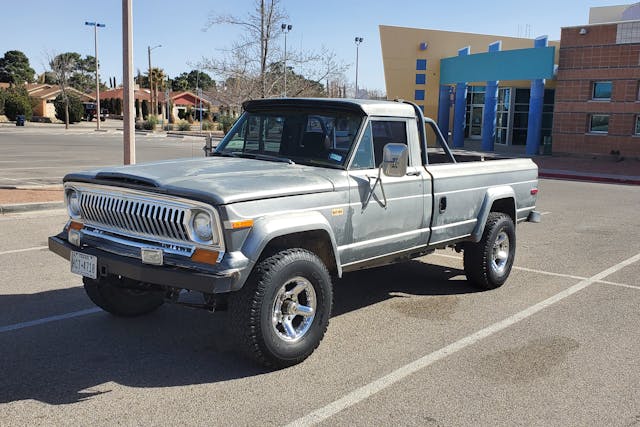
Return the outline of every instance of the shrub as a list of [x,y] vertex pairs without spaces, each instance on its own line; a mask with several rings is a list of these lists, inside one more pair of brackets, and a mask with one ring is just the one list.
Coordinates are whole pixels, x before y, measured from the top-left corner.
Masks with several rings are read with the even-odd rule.
[[193,108],[192,110],[191,106],[187,106],[186,115],[186,119],[189,123],[193,123],[194,120],[193,115]]
[[[69,123],[75,123],[79,122],[82,118],[84,113],[84,108],[79,98],[73,95],[68,95],[69,103]],[[62,95],[63,94],[59,94],[54,101],[55,110],[56,114],[56,118],[64,122],[65,120],[65,102]]]
[[28,121],[31,119],[33,112],[31,101],[25,88],[13,88],[6,91],[4,97],[4,113],[10,121],[14,121],[17,115],[25,115]]
[[202,130],[205,131],[215,130],[216,129],[216,125],[213,122],[209,121],[203,121],[202,124]]
[[153,116],[149,116],[147,120],[143,122],[142,127],[146,130],[154,131],[156,127],[158,122],[157,118]]
[[186,116],[186,114],[185,110],[181,109],[178,109],[178,119],[180,120],[184,120]]
[[114,109],[114,113],[117,115],[122,115],[122,100],[119,98],[115,98]]
[[180,121],[178,124],[178,130],[183,131],[188,131],[191,129],[191,125],[186,121]]
[[229,115],[221,115],[219,118],[219,123],[222,130],[225,134],[230,130],[234,123],[235,123],[236,119]]

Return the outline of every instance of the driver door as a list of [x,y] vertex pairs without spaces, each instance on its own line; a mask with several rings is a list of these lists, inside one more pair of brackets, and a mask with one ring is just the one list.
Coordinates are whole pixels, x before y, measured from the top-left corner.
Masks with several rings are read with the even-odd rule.
[[[350,199],[349,219],[346,232],[351,234],[350,243],[339,247],[340,257],[343,266],[357,268],[384,256],[413,249],[427,244],[429,235],[428,221],[425,223],[425,208],[431,206],[430,198],[425,205],[425,185],[430,190],[430,178],[420,164],[419,153],[412,153],[410,149],[418,143],[410,144],[407,135],[417,138],[408,131],[410,126],[415,126],[415,120],[400,118],[371,118],[366,126],[348,171]],[[376,184],[384,146],[388,143],[401,143],[409,145],[409,163],[406,175],[401,177],[390,177],[380,174],[380,181]]]

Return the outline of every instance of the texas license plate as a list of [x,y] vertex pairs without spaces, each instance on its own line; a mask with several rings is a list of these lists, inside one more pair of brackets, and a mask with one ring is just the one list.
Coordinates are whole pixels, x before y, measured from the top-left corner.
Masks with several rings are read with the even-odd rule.
[[94,279],[97,279],[97,257],[92,255],[84,254],[79,252],[71,251],[70,261],[71,265],[71,272],[77,274]]

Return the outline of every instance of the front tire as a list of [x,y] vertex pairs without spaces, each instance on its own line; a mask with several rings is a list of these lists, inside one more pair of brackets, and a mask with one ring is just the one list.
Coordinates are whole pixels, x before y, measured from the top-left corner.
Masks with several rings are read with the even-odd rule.
[[504,213],[496,212],[491,212],[488,217],[481,240],[476,243],[466,243],[464,249],[464,269],[468,280],[478,287],[486,290],[495,289],[503,285],[509,276],[515,257],[516,242],[515,227],[512,218]]
[[333,294],[330,274],[318,256],[307,250],[298,248],[281,251],[260,261],[256,266],[242,289],[230,295],[229,306],[231,317],[231,330],[239,345],[242,352],[262,365],[272,368],[282,368],[294,365],[303,361],[317,348],[326,331],[331,313]]
[[95,280],[84,277],[83,280],[85,290],[90,299],[99,307],[108,312],[116,316],[125,317],[133,317],[143,315],[154,311],[164,303],[164,296],[162,292],[154,289],[150,289],[147,285],[136,282],[130,279],[111,276],[99,280]]

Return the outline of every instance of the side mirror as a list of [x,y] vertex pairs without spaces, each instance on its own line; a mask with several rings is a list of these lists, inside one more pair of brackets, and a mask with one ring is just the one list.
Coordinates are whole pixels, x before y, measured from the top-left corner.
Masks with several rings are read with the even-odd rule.
[[400,177],[405,176],[407,172],[408,156],[408,145],[397,143],[389,143],[384,146],[383,153],[383,160],[381,166],[383,172],[385,176],[394,177]]

